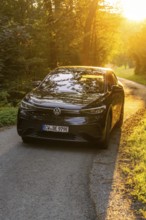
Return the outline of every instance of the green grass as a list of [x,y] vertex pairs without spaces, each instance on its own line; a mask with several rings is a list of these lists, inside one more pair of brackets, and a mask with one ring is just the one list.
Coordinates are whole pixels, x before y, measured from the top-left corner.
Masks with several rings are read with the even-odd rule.
[[126,150],[126,154],[129,159],[130,159],[130,163],[123,167],[123,170],[126,175],[127,179],[127,184],[129,187],[131,195],[137,200],[141,202],[142,206],[140,207],[143,207],[139,210],[143,215],[146,220],[146,113],[145,116],[143,120],[139,125],[139,126],[134,129],[134,131],[128,139],[127,141]]
[[129,68],[125,69],[124,67],[118,67],[114,68],[116,75],[119,77],[127,79],[141,84],[146,85],[146,74],[144,75],[136,75],[134,74],[134,70],[133,68]]
[[17,113],[18,109],[13,107],[0,107],[0,127],[12,125],[16,124]]

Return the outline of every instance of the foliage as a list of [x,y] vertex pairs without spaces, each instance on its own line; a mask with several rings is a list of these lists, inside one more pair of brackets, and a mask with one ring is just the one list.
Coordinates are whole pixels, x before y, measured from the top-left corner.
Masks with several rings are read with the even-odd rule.
[[124,19],[123,18],[122,26],[121,24],[120,31],[119,42],[118,49],[115,53],[112,59],[112,63],[115,65],[120,66],[124,65],[126,67],[134,67],[135,69],[135,74],[138,75],[145,75],[146,73],[146,62],[145,64],[146,56],[146,51],[144,46],[146,41],[146,21],[145,21],[141,23],[131,22]]
[[115,67],[114,69],[117,76],[123,78],[136,82],[141,84],[146,85],[146,75],[135,75],[134,68],[127,68],[129,67],[125,68],[124,66],[120,67]]
[[134,22],[134,23],[127,20],[128,19],[123,18],[121,22],[121,25],[119,29],[119,33],[117,41],[117,49],[113,55],[111,62],[115,65],[119,67],[123,66],[128,67],[133,67],[134,64],[133,63],[129,53],[129,46],[130,44],[129,39],[139,30],[139,26]]
[[1,107],[0,110],[0,127],[5,126],[12,125],[16,123],[17,109],[18,108],[10,107]]
[[6,106],[4,105],[8,104],[8,99],[9,95],[7,91],[1,91],[0,96],[0,107],[2,106]]
[[127,156],[130,160],[130,167],[126,168],[126,173],[124,167],[123,170],[125,173],[127,177],[127,182],[128,186],[132,189],[131,191],[131,195],[136,199],[141,202],[142,202],[143,205],[140,207],[142,207],[140,211],[146,217],[146,170],[146,118],[146,114],[145,113],[144,119],[134,131],[127,141],[126,152]]
[[[27,76],[31,74],[31,68],[38,69],[37,73],[42,63],[41,58],[37,54],[37,62],[34,62],[36,49],[35,48],[34,37],[35,33],[37,36],[37,31],[35,27],[35,22],[36,22],[34,14],[32,17],[32,14],[35,10],[30,3],[23,0],[21,1],[10,1],[0,2],[0,40],[0,73],[3,78],[8,78],[10,81],[22,76],[29,77]],[[44,66],[45,61],[42,65]],[[27,3],[27,5],[24,4]],[[18,12],[18,14],[15,13]]]
[[141,27],[141,29],[137,32],[129,39],[130,45],[129,52],[132,58],[134,59],[135,63],[135,74],[145,74],[146,72],[146,61],[145,63],[146,57],[146,50],[144,46],[146,41],[146,22],[144,22]]

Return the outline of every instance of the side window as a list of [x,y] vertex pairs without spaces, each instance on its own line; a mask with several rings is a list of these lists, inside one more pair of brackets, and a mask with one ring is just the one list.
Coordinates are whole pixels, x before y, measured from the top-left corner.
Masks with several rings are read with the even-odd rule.
[[107,75],[107,80],[108,90],[111,90],[112,86],[117,84],[117,79],[114,73],[113,72],[109,72]]

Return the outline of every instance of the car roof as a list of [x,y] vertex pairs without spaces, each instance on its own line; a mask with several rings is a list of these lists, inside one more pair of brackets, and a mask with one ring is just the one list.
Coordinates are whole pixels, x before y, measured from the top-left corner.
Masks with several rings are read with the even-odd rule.
[[114,71],[110,68],[101,67],[91,66],[60,66],[55,69],[82,69],[86,70],[84,69],[91,70],[95,70],[101,73],[105,73],[110,71]]

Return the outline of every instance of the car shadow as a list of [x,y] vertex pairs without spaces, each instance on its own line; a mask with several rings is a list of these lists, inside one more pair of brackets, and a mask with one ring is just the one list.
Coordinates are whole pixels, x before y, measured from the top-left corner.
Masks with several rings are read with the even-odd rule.
[[77,143],[72,142],[60,141],[41,140],[37,139],[39,140],[30,140],[29,143],[22,143],[21,146],[27,148],[35,149],[40,150],[53,151],[58,151],[73,152],[77,152],[92,153],[96,153],[99,149],[98,143],[97,145],[89,143],[81,143],[75,142]]

